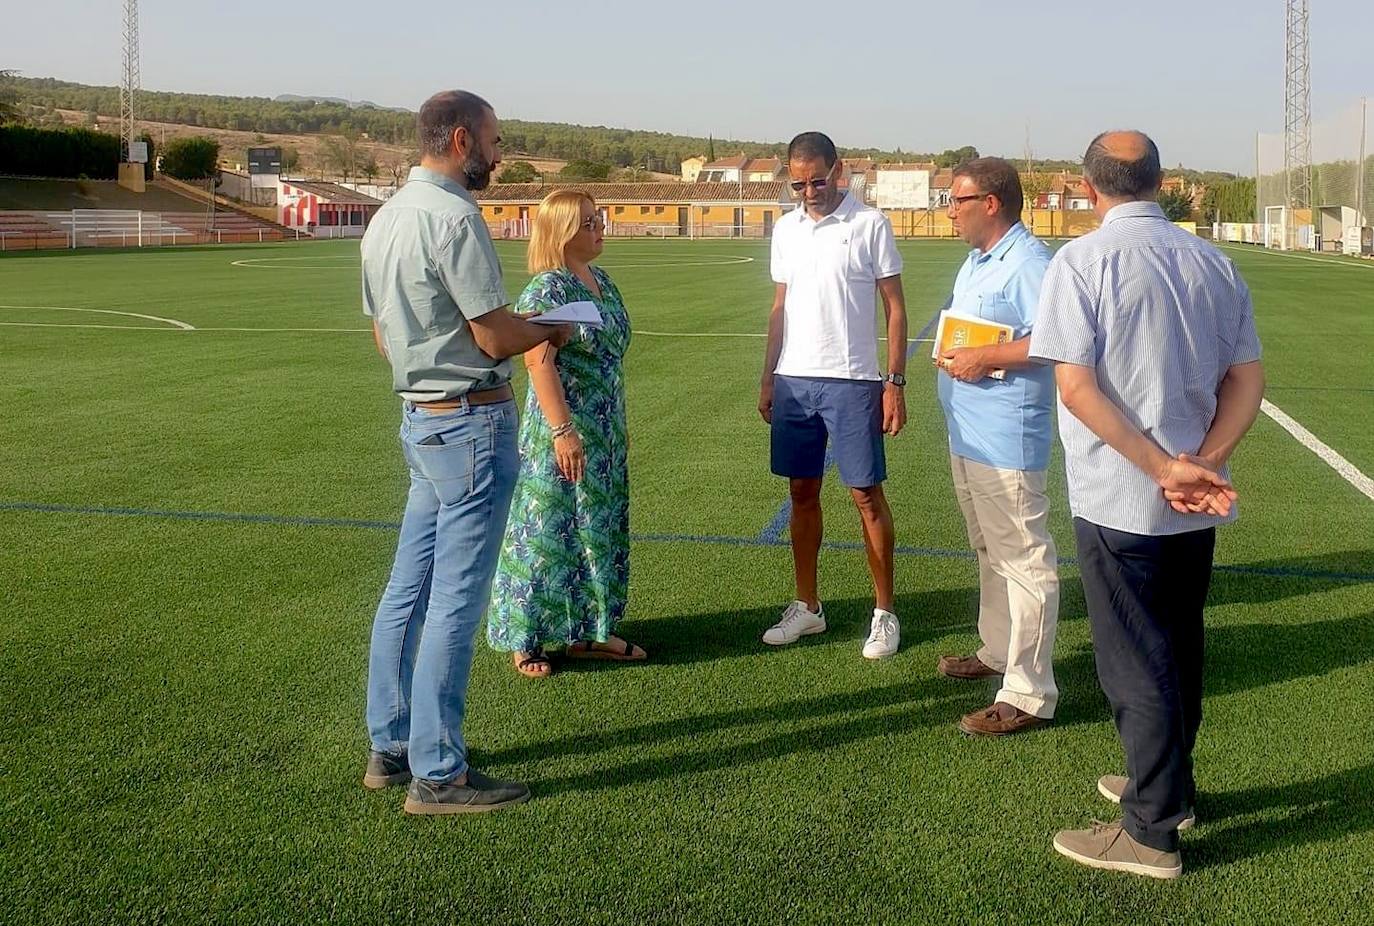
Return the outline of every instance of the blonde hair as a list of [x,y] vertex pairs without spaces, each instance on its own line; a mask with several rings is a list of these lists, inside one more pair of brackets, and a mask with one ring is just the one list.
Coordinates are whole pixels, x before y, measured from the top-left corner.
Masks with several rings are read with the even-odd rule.
[[573,189],[562,189],[548,194],[541,203],[533,218],[527,260],[528,270],[534,274],[559,268],[565,266],[564,249],[582,227],[581,205],[584,201],[595,207],[595,203],[591,196],[584,191]]

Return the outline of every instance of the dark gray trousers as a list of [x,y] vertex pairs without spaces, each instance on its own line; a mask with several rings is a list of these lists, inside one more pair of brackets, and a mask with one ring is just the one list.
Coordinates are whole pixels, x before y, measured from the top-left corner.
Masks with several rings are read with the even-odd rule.
[[1191,757],[1201,720],[1204,640],[1203,612],[1212,572],[1216,528],[1165,536],[1147,536],[1113,530],[1076,518],[1074,525],[1099,682],[1111,706],[1124,753],[1129,784],[1121,800],[1124,829],[1140,843],[1162,851],[1178,850],[1177,826],[1191,810],[1196,796]]

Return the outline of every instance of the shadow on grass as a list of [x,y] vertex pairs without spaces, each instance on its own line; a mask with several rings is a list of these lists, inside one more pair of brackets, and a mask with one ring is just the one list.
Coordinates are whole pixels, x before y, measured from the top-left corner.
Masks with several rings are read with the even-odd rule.
[[742,727],[764,724],[784,725],[798,721],[906,705],[961,697],[961,689],[955,687],[945,678],[871,687],[848,692],[778,702],[769,706],[743,708],[695,715],[599,732],[576,734],[547,742],[522,746],[483,754],[483,762],[504,763],[533,762],[649,744],[682,737],[691,737]]
[[[776,652],[778,648],[762,643],[762,633],[779,620],[785,601],[773,606],[687,615],[663,620],[627,621],[617,630],[649,651],[652,662],[678,665]],[[932,589],[895,596],[894,609],[900,618],[903,649],[962,629],[975,630],[977,590],[973,588]],[[853,640],[855,658],[869,630],[873,605],[872,598],[832,599],[823,602],[828,627],[826,633],[802,638],[787,649],[833,644],[837,641]],[[602,671],[623,668],[623,664],[580,662],[576,664],[577,671]]]
[[1295,624],[1246,624],[1221,627],[1208,631],[1205,684],[1205,694],[1209,696],[1236,693],[1268,685],[1314,676],[1374,661],[1374,611],[1357,615]]
[[1374,783],[1374,764],[1367,764],[1313,779],[1276,786],[1264,786],[1220,793],[1203,793],[1199,799],[1199,815],[1205,825],[1237,817],[1256,815],[1266,818],[1256,823],[1239,822],[1186,842],[1189,870],[1230,864],[1254,856],[1266,855],[1284,848],[1334,840],[1374,830],[1374,803],[1368,799]]
[[[1206,699],[1248,691],[1256,688],[1312,677],[1374,661],[1374,612],[1345,617],[1294,624],[1249,623],[1208,628],[1206,635],[1203,736],[1206,736]],[[1062,696],[1056,719],[1057,727],[1109,719],[1110,712],[1099,686],[1092,652],[1087,647],[1055,657],[1055,674]]]
[[887,738],[927,726],[952,723],[967,693],[941,677],[809,699],[798,699],[763,708],[749,708],[655,723],[583,737],[574,737],[491,755],[495,762],[533,761],[552,756],[614,748],[761,724],[786,727],[792,723],[863,711],[861,716],[850,716],[798,729],[783,729],[747,742],[704,748],[687,748],[674,754],[634,760],[577,774],[545,779],[531,785],[540,797],[618,787],[770,761],[788,755],[823,752],[877,737]]
[[[969,684],[937,676],[934,665],[912,662],[909,682],[586,733],[502,750],[482,758],[496,764],[528,763],[689,738],[675,754],[621,763],[539,783],[540,794],[599,789],[699,773],[802,753],[825,751],[849,743],[946,723],[992,699],[1000,680]],[[1208,628],[1205,696],[1209,698],[1328,673],[1374,660],[1374,612],[1300,623],[1247,623]],[[780,607],[772,606],[626,623],[626,635],[649,650],[653,664],[677,665],[774,653],[759,637],[778,617]],[[1272,601],[1307,592],[1315,581],[1324,586],[1357,582],[1365,554],[1339,553],[1325,556],[1268,561],[1217,573],[1210,605]],[[926,590],[899,596],[895,607],[903,620],[903,649],[953,633],[975,633],[976,587]],[[1062,645],[1054,666],[1062,696],[1054,726],[1058,728],[1110,721],[1110,712],[1099,687],[1092,650],[1084,645],[1064,653]],[[855,660],[871,615],[871,599],[855,598],[826,602],[828,633],[802,639],[788,651],[852,640]],[[774,730],[751,742],[704,748],[692,739],[740,727],[789,727],[801,720],[822,721],[807,728]],[[1248,813],[1246,801],[1318,800],[1295,786],[1219,798],[1226,814]],[[1064,618],[1082,619],[1081,590],[1073,582],[1064,592]],[[610,663],[578,663],[576,671],[641,671],[641,667]],[[1352,569],[1351,577],[1315,579],[1294,571],[1335,573]],[[1353,786],[1349,781],[1327,782],[1331,791]]]
[[1374,552],[1353,550],[1302,557],[1294,557],[1216,566],[1208,600],[1209,606],[1233,604],[1267,603],[1353,585],[1374,584]]

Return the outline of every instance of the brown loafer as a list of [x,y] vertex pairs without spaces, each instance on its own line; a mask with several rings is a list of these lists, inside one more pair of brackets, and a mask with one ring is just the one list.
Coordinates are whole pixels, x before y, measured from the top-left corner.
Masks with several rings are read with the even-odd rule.
[[1035,716],[1004,702],[997,702],[991,706],[965,715],[959,722],[959,729],[966,734],[974,736],[988,736],[993,737],[1013,734],[1048,724],[1049,720]]
[[937,666],[939,672],[949,678],[972,680],[1003,674],[981,662],[976,655],[960,656],[944,655],[939,658]]

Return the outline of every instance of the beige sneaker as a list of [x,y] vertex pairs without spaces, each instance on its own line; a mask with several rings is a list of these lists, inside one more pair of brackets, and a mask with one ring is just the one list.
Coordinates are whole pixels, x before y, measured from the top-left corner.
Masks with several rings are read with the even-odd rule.
[[[1121,801],[1121,796],[1128,784],[1129,780],[1126,776],[1114,775],[1104,775],[1097,781],[1097,788],[1100,794],[1111,802],[1119,805]],[[1193,828],[1197,823],[1195,810],[1191,810],[1188,814],[1179,824],[1177,828],[1180,832]]]
[[1095,822],[1089,830],[1067,830],[1059,832],[1053,840],[1054,848],[1061,854],[1081,864],[1098,869],[1122,871],[1159,879],[1178,878],[1184,872],[1179,852],[1163,852],[1138,843],[1122,828],[1121,821],[1108,824]]

